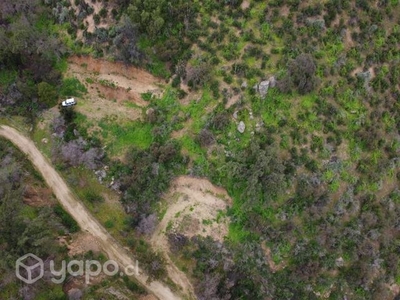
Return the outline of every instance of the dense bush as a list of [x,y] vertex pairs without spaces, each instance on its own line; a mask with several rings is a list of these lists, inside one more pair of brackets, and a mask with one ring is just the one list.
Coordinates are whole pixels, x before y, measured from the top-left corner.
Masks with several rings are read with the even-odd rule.
[[4,25],[0,29],[0,68],[2,74],[7,74],[7,81],[0,81],[0,107],[5,107],[9,113],[22,115],[28,117],[33,121],[42,108],[44,108],[55,103],[57,96],[54,89],[59,83],[60,79],[60,72],[55,69],[55,63],[59,60],[66,50],[59,40],[53,35],[49,31],[45,26],[36,25],[39,14],[40,15],[50,14],[48,10],[42,6],[36,1],[25,3],[25,1],[7,1],[1,1],[0,8],[2,12],[0,19],[0,23]]
[[174,174],[181,167],[182,159],[180,152],[180,146],[175,141],[171,140],[163,144],[153,143],[148,150],[142,150],[134,148],[130,150],[126,157],[129,170],[126,174],[119,173],[121,184],[121,191],[125,193],[122,201],[128,214],[132,216],[132,225],[139,228],[143,232],[147,232],[143,228],[145,218],[149,221],[148,216],[151,215],[153,206],[159,200],[161,193],[167,189]]
[[288,65],[287,77],[279,83],[281,90],[286,91],[294,88],[301,94],[305,94],[310,92],[314,90],[317,84],[317,80],[316,73],[317,67],[314,60],[311,55],[307,54],[302,54],[298,56],[297,55],[296,59],[290,61]]
[[77,232],[80,230],[79,226],[75,220],[64,210],[60,204],[58,204],[54,206],[54,212],[61,220],[64,226],[66,226],[71,233]]

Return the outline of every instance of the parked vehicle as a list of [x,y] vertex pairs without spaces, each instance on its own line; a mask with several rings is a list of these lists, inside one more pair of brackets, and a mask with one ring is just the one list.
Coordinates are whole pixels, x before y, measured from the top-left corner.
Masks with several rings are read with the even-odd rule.
[[77,104],[76,100],[74,98],[71,98],[67,99],[60,104],[64,107],[67,107],[72,106]]

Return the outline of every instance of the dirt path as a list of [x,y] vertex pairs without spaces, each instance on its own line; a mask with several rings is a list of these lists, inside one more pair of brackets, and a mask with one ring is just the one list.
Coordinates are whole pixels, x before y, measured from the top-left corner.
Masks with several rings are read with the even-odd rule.
[[[91,233],[96,239],[101,249],[108,255],[110,259],[114,260],[121,266],[122,270],[129,266],[135,266],[136,262],[130,254],[106,231],[90,213],[82,203],[74,196],[65,182],[44,156],[40,152],[32,141],[15,129],[8,126],[0,126],[0,135],[11,141],[15,145],[24,153],[27,155],[37,170],[41,173],[47,184],[53,191],[58,200],[78,223],[82,230]],[[182,299],[182,297],[174,292],[164,284],[158,281],[147,283],[148,276],[140,268],[139,275],[135,277],[148,291],[160,299],[167,300]],[[184,286],[183,291],[189,288]]]

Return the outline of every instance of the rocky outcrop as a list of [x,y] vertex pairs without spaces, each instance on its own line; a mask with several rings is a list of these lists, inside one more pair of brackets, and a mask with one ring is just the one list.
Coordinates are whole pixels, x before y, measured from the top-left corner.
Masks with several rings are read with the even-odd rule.
[[266,96],[269,88],[271,87],[272,88],[276,86],[276,80],[274,76],[273,76],[268,79],[269,80],[262,81],[258,84],[257,84],[253,87],[260,95],[262,99],[265,99]]

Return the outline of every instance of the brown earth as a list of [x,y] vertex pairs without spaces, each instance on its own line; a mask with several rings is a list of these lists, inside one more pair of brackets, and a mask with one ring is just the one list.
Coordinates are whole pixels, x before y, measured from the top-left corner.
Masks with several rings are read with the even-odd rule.
[[128,66],[121,62],[113,62],[102,59],[97,59],[86,56],[71,56],[68,60],[71,66],[71,71],[74,73],[90,75],[91,74],[95,76],[100,80],[104,80],[112,82],[118,87],[131,90],[128,93],[133,100],[138,101],[138,105],[147,105],[147,102],[143,101],[140,96],[141,93],[151,92],[156,94],[162,92],[159,86],[163,83],[161,80],[155,77],[146,71],[132,66]]
[[112,62],[102,59],[97,59],[85,56],[73,56],[68,59],[69,65],[66,73],[66,77],[74,77],[87,87],[88,93],[82,97],[78,97],[78,104],[75,109],[89,118],[89,120],[97,121],[103,118],[112,116],[117,118],[119,123],[140,119],[142,115],[141,107],[145,107],[149,104],[141,98],[141,94],[146,93],[150,93],[157,97],[162,95],[161,81],[144,70],[131,66],[127,66],[120,62]]
[[[142,119],[143,113],[143,108],[149,104],[143,100],[141,94],[146,93],[150,93],[157,97],[162,95],[162,82],[158,79],[144,70],[118,62],[112,62],[102,59],[97,59],[85,56],[73,56],[68,59],[68,67],[65,77],[75,78],[85,85],[88,92],[80,97],[76,97],[78,103],[75,107],[76,111],[87,117],[87,130],[90,135],[102,138],[102,134],[103,129],[98,125],[100,120],[111,120],[117,124],[125,124],[129,122]],[[54,117],[58,115],[58,109],[56,106],[51,113],[44,113],[38,127],[43,129],[51,123]]]
[[[163,218],[157,227],[151,239],[151,243],[155,250],[159,250],[167,254],[168,272],[172,280],[182,286],[190,287],[190,291],[194,289],[184,273],[178,269],[172,260],[167,237],[167,233],[176,232],[184,234],[189,237],[196,235],[207,236],[211,236],[214,240],[223,241],[224,237],[228,234],[228,218],[224,215],[228,204],[229,206],[232,202],[227,193],[223,188],[212,185],[208,180],[186,176],[181,176],[174,180],[168,193],[163,197],[169,206]],[[218,218],[219,211],[223,214]]]
[[28,205],[36,207],[50,206],[49,205],[53,204],[52,197],[52,192],[49,188],[32,186],[33,185],[27,185],[25,188],[23,196],[23,202]]
[[71,256],[75,256],[80,254],[84,254],[89,251],[94,251],[92,252],[96,253],[100,252],[100,248],[98,243],[93,235],[92,235],[88,233],[80,232],[74,235],[73,235],[72,239],[68,245],[67,246],[68,250],[68,255]]

